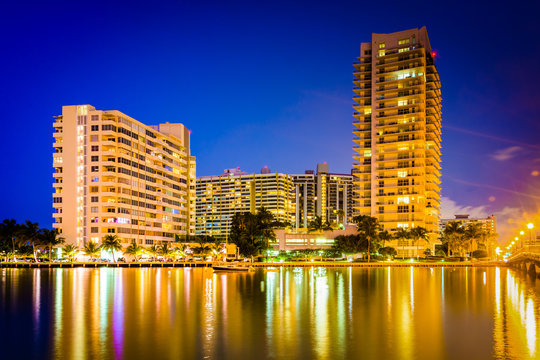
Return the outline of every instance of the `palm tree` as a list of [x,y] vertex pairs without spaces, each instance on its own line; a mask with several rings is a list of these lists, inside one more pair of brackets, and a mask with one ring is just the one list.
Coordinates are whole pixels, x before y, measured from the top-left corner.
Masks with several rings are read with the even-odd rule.
[[162,255],[166,260],[170,260],[174,255],[176,249],[168,244],[169,243],[166,243],[161,246],[161,251]]
[[40,237],[40,244],[48,248],[48,256],[49,264],[51,261],[53,248],[64,243],[65,239],[59,235],[58,229],[54,229],[50,230],[45,228],[41,230]]
[[135,261],[137,261],[139,260],[139,256],[143,254],[145,249],[141,246],[137,245],[136,243],[132,243],[126,248],[124,253],[126,254],[134,257]]
[[195,247],[194,250],[197,253],[203,256],[208,253],[211,249],[212,248],[208,245],[209,244],[205,242],[202,239],[198,241],[199,245],[200,246]]
[[113,252],[122,250],[122,246],[120,240],[117,235],[106,235],[103,239],[101,247],[104,250],[110,252],[113,258],[113,262],[117,262],[116,261],[115,257]]
[[458,248],[461,256],[464,243],[465,232],[463,227],[461,223],[457,221],[449,221],[446,225],[443,231],[445,237],[447,237],[449,245],[449,252],[452,252],[452,256],[456,246]]
[[416,244],[417,256],[417,260],[419,257],[418,246],[419,240],[423,240],[427,243],[429,243],[429,238],[428,231],[423,227],[415,227],[410,230],[410,233],[413,239]]
[[210,247],[211,253],[215,255],[218,259],[221,255],[222,251],[224,247],[224,243],[222,241],[218,240],[216,240]]
[[368,262],[370,262],[371,243],[379,238],[380,225],[377,218],[365,215],[360,215],[353,218],[353,221],[357,224],[358,232],[365,237],[368,241]]
[[36,244],[39,245],[41,231],[40,230],[38,223],[33,223],[26,219],[25,223],[20,226],[18,234],[19,234],[21,240],[25,243],[29,243],[32,247],[33,256],[35,261],[37,262],[36,251]]
[[86,244],[83,250],[85,255],[89,256],[92,259],[90,260],[94,260],[96,257],[100,255],[101,251],[101,246],[100,246],[95,243],[91,241]]
[[0,225],[0,235],[5,243],[11,243],[12,249],[11,253],[14,262],[16,261],[15,256],[15,250],[16,240],[17,234],[19,230],[19,226],[15,220],[11,219],[5,219]]
[[150,255],[151,255],[153,260],[155,261],[157,256],[160,252],[161,250],[159,246],[158,245],[154,245],[148,248],[145,248],[145,251]]
[[280,222],[276,220],[273,214],[264,207],[261,207],[255,216],[256,226],[258,230],[261,246],[264,249],[268,249],[270,241],[275,241],[275,236],[274,229],[280,226]]
[[402,240],[406,240],[410,238],[411,236],[410,232],[407,228],[403,228],[401,227],[393,234],[394,238],[398,240],[398,248],[399,246],[399,241]]
[[392,239],[392,235],[390,234],[388,230],[384,230],[379,232],[379,238],[382,242],[382,247],[385,247],[385,243],[386,241],[390,241]]
[[68,259],[72,262],[74,257],[77,253],[79,251],[78,247],[75,246],[71,244],[68,244],[63,247],[63,252]]
[[477,248],[484,238],[484,233],[486,232],[482,229],[482,225],[478,223],[471,223],[466,226],[464,230],[464,236],[466,239],[467,246],[469,247],[469,252],[472,252],[473,248],[472,246],[475,242],[477,246]]
[[313,220],[309,222],[308,227],[308,232],[324,231],[328,231],[333,230],[328,221],[323,221],[323,220],[321,216],[316,216]]
[[187,250],[189,248],[187,244],[184,244],[176,248],[174,252],[174,256],[175,258],[180,257],[184,258],[186,257],[186,253],[185,250]]

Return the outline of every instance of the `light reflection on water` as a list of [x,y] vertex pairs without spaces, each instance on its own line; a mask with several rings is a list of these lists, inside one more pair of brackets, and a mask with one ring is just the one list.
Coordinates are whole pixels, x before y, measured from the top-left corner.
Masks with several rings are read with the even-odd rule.
[[505,268],[372,268],[308,268],[280,268],[276,271],[257,270],[253,273],[213,273],[211,269],[108,269],[2,269],[0,280],[0,341],[3,356],[76,359],[87,358],[288,358],[297,358],[444,359],[534,359],[539,357],[538,321],[540,317],[540,281]]

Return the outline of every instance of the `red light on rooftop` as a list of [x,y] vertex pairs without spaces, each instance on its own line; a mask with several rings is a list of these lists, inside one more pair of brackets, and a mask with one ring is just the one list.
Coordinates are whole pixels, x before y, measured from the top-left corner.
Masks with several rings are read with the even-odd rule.
[[438,55],[439,54],[435,51],[432,51],[431,55],[433,56],[431,57],[437,57]]

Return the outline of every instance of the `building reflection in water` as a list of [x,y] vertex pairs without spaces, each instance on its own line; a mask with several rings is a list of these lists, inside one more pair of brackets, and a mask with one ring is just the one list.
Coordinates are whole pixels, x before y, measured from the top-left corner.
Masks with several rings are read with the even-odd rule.
[[384,359],[539,358],[538,332],[540,281],[504,268],[373,268],[307,268],[280,268],[274,271],[258,270],[252,273],[215,273],[210,269],[114,269],[110,268],[35,270],[3,269],[0,286],[0,319],[5,328],[16,329],[0,335],[13,344],[20,358],[35,357],[36,351],[11,334],[29,329],[34,344],[46,344],[40,351],[47,351],[50,358],[255,358],[259,357],[294,358],[361,358]]

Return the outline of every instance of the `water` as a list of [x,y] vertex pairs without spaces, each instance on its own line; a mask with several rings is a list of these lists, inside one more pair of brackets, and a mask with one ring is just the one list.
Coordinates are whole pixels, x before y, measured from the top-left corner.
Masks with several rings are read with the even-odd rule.
[[2,358],[100,359],[145,358],[153,359],[305,359],[309,358],[334,359],[354,358],[371,359],[540,359],[538,323],[540,319],[540,282],[505,268],[432,269],[426,268],[283,268],[275,272],[259,270],[253,273],[213,273],[211,269],[156,268],[128,269],[0,269],[0,353]]

